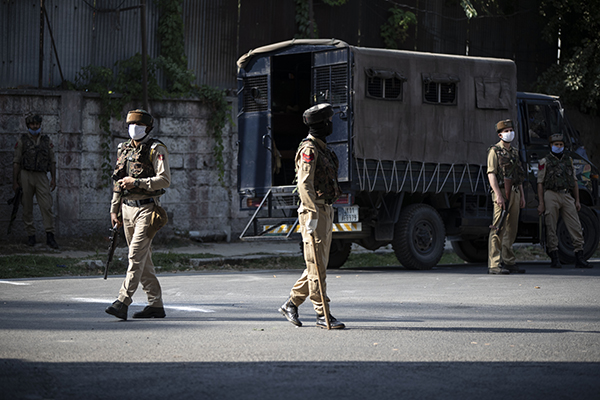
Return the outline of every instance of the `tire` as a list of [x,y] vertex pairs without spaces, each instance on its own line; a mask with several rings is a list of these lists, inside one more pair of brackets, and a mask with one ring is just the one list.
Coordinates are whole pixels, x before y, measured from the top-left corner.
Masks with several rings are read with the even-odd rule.
[[405,268],[413,270],[428,270],[436,266],[443,254],[445,241],[445,228],[441,217],[437,211],[431,206],[424,204],[413,204],[406,207],[401,213],[399,220],[396,224],[392,244],[393,249],[398,260]]
[[[600,239],[600,222],[595,212],[583,204],[578,214],[583,231],[584,239],[584,246],[583,253],[585,260],[589,259],[597,249]],[[571,237],[563,220],[560,218],[557,225],[558,245],[559,258],[562,264],[575,264],[574,251]]]
[[453,249],[458,256],[463,260],[469,263],[477,263],[486,262],[488,259],[488,245],[487,241],[483,240],[461,240],[459,241],[452,241],[451,244]]
[[352,243],[337,239],[332,241],[329,254],[329,259],[327,269],[339,269],[347,260],[351,252]]

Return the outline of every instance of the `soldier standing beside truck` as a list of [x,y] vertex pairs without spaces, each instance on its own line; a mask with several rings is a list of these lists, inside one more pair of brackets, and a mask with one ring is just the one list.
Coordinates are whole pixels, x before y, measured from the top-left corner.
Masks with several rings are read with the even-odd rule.
[[487,172],[492,192],[492,199],[494,203],[493,224],[489,235],[488,250],[488,274],[509,274],[514,272],[521,273],[526,271],[516,266],[516,258],[512,247],[517,234],[520,208],[525,208],[525,200],[523,188],[523,183],[525,175],[520,163],[518,151],[511,144],[515,137],[514,126],[511,119],[499,121],[495,126],[501,141],[488,149]]
[[326,293],[326,273],[332,236],[332,227],[334,211],[332,205],[342,193],[337,182],[339,163],[335,153],[327,148],[326,139],[332,132],[332,122],[333,110],[331,105],[325,103],[308,108],[303,115],[303,121],[309,128],[309,135],[301,142],[295,157],[297,176],[297,188],[301,203],[298,212],[299,225],[301,230],[306,268],[291,290],[290,297],[278,310],[294,325],[303,326],[298,316],[298,307],[309,297],[317,314],[316,326],[321,328],[342,329],[346,326],[329,314],[328,299]]
[[[40,209],[46,234],[46,244],[55,249],[59,248],[54,236],[55,229],[54,224],[54,215],[52,211],[52,198],[51,193],[56,187],[56,162],[52,143],[47,135],[41,133],[42,116],[36,115],[28,115],[25,121],[29,133],[23,134],[16,143],[13,161],[13,188],[16,193],[20,187],[23,192],[22,202],[23,206],[23,220],[28,237],[28,245],[33,247],[36,243],[35,228],[33,220],[33,198],[35,194]],[[51,179],[48,183],[47,172],[51,173]]]
[[551,256],[551,268],[562,268],[558,253],[558,246],[557,227],[559,215],[563,218],[568,231],[572,239],[574,250],[576,268],[593,268],[583,257],[584,240],[581,223],[578,214],[581,207],[577,180],[574,170],[572,157],[564,154],[564,142],[562,134],[554,134],[549,137],[551,152],[544,158],[540,160],[537,181],[539,201],[538,211],[540,215],[544,214],[546,225],[548,254]]

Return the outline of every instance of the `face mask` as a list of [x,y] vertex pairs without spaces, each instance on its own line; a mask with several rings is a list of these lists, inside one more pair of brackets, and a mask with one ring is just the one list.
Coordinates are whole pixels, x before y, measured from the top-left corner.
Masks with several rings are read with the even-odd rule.
[[508,131],[510,132],[505,132],[501,133],[502,136],[502,140],[509,143],[513,141],[515,136],[515,132],[513,131]]
[[552,146],[552,152],[557,154],[561,154],[564,150],[564,147]]
[[36,130],[28,129],[29,133],[33,135],[36,135],[40,133],[41,131],[41,127]]
[[134,140],[139,140],[146,136],[146,126],[131,124],[129,126],[129,136]]

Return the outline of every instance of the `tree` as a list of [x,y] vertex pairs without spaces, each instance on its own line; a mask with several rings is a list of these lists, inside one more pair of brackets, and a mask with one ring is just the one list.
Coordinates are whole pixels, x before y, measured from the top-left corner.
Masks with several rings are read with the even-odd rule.
[[548,69],[538,80],[539,90],[559,95],[566,104],[579,108],[582,112],[593,115],[597,115],[600,108],[600,34],[600,2],[584,0],[543,0],[540,6],[540,13],[547,21],[547,25],[543,32],[544,38],[552,43],[557,43],[560,39],[560,58],[557,63]]

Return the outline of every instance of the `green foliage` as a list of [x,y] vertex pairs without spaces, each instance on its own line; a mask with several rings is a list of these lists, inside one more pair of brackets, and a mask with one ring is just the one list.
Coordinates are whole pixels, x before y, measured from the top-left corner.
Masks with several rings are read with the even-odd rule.
[[388,10],[391,14],[386,23],[381,26],[381,35],[384,41],[386,48],[393,49],[399,49],[401,43],[405,41],[408,35],[407,31],[410,25],[416,25],[417,21],[416,17],[411,11],[403,11],[399,6],[394,6]]
[[471,2],[470,0],[460,0],[460,3],[468,19],[470,19],[477,16],[478,14],[475,8]]
[[561,52],[560,63],[549,68],[538,80],[538,90],[559,95],[566,104],[579,108],[582,112],[594,115],[598,114],[600,107],[600,38],[598,34],[600,27],[600,2],[583,0],[545,0],[540,2],[540,13],[545,20],[546,26],[543,31],[543,35],[548,42],[554,44],[561,40]]
[[[295,38],[319,38],[316,21],[312,17],[312,33],[311,30],[311,25],[310,4],[314,0],[295,0],[296,6],[296,15],[295,19],[298,26],[298,32],[295,36]],[[347,3],[349,0],[323,0],[324,3],[330,6],[341,6]]]

